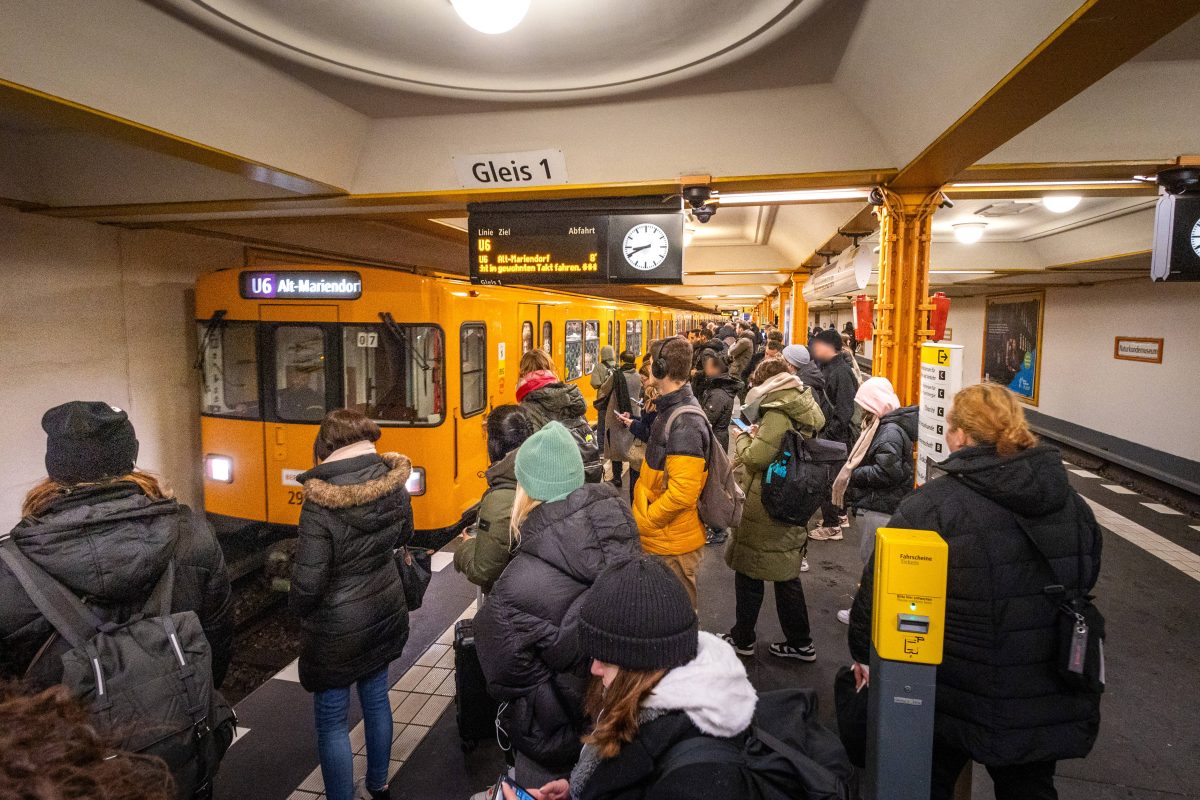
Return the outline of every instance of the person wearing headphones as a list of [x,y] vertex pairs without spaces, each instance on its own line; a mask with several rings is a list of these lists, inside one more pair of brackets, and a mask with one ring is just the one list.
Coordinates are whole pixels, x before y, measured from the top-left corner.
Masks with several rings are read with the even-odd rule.
[[[649,554],[659,557],[684,584],[694,607],[698,606],[697,573],[706,542],[706,528],[700,519],[697,507],[707,474],[706,457],[713,433],[689,382],[692,366],[692,346],[683,336],[675,336],[651,344],[651,372],[648,384],[660,392],[656,402],[657,413],[647,443],[646,454],[633,495],[633,514],[638,526],[643,549]],[[701,414],[679,412],[683,406],[695,406]]]

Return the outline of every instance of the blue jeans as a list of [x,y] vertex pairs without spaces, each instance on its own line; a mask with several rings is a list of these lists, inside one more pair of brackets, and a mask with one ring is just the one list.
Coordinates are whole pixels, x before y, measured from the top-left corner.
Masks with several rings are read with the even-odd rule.
[[[353,800],[355,794],[352,753],[347,719],[351,686],[315,692],[314,706],[320,766],[328,800]],[[388,675],[385,669],[357,681],[357,689],[363,713],[368,767],[366,777],[367,788],[378,790],[387,786],[393,724],[388,695]]]

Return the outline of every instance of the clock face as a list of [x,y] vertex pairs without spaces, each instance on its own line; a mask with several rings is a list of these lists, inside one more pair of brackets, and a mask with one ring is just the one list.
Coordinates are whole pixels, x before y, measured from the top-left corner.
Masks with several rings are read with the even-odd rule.
[[659,267],[666,259],[669,249],[669,240],[664,230],[654,223],[640,223],[627,232],[622,243],[622,252],[628,264],[638,270],[649,271]]
[[1199,258],[1200,256],[1200,220],[1197,220],[1190,234],[1190,243],[1193,250]]

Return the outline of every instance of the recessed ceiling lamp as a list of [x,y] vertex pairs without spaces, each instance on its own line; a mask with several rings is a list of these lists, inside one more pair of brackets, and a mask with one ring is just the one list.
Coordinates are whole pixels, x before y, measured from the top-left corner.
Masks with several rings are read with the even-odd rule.
[[966,244],[973,244],[978,242],[982,237],[984,232],[987,227],[987,223],[960,223],[952,226],[955,238],[961,243]]
[[515,28],[525,17],[529,9],[531,0],[450,0],[455,11],[466,24],[479,32],[492,35],[505,33]]
[[1080,204],[1083,197],[1076,195],[1048,194],[1042,198],[1043,205],[1050,211],[1056,213],[1066,213],[1074,209]]

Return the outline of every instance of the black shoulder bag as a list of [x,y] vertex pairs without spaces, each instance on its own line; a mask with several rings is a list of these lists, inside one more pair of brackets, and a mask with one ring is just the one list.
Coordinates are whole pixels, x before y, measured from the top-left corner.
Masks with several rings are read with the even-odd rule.
[[1057,668],[1060,677],[1066,685],[1078,692],[1096,694],[1103,693],[1106,678],[1104,658],[1105,619],[1093,602],[1094,596],[1085,593],[1083,587],[1085,564],[1081,536],[1077,535],[1077,584],[1073,589],[1054,567],[1053,563],[1039,545],[1027,520],[1017,515],[1017,524],[1054,577],[1055,582],[1044,587],[1043,591],[1048,599],[1058,607],[1058,650]]

